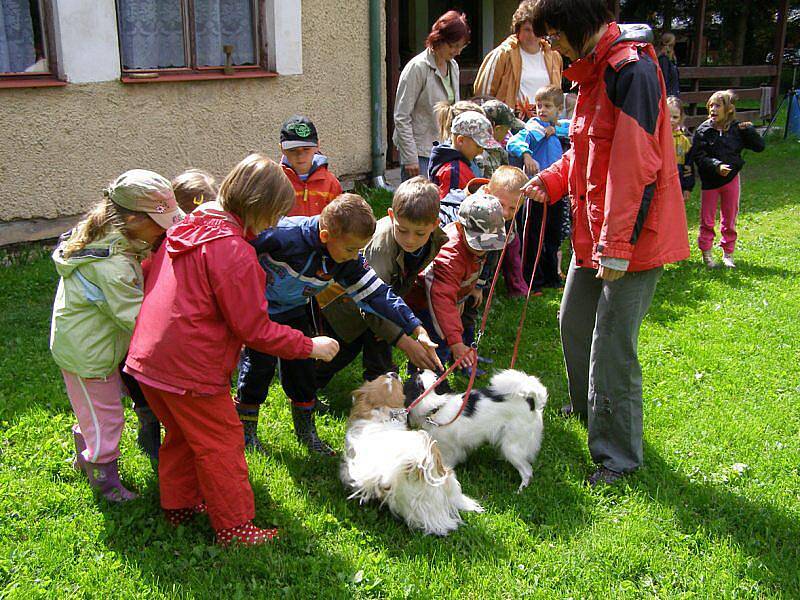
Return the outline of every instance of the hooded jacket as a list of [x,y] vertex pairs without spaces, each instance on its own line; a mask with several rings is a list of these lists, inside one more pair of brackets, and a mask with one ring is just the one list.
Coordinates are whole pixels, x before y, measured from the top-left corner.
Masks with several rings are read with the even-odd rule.
[[297,330],[273,322],[269,319],[264,291],[266,281],[252,245],[245,239],[241,221],[235,216],[223,210],[216,201],[200,206],[180,223],[168,230],[166,239],[153,259],[146,283],[144,300],[125,366],[153,380],[201,394],[227,393],[230,389],[230,379],[243,343],[261,352],[287,359],[307,358],[312,350],[312,341]]
[[[517,36],[512,34],[485,57],[476,76],[474,84],[474,92],[476,96],[492,96],[503,102],[520,114],[519,92],[522,74],[522,60]],[[549,44],[544,40],[540,40],[541,50],[544,54],[544,62],[552,85],[561,86],[563,62],[559,53],[551,49]]]
[[52,312],[50,343],[50,349],[54,359],[60,368],[84,378],[105,378],[116,370],[125,357],[143,297],[143,280],[140,262],[148,249],[146,245],[130,241],[118,231],[113,231],[67,258],[63,257],[63,245],[70,233],[62,235],[62,241],[51,255],[60,278]]
[[[713,121],[709,119],[697,127],[690,152],[691,159],[697,164],[703,190],[717,189],[732,181],[738,175],[745,163],[742,157],[742,150],[748,149],[758,153],[765,149],[765,141],[752,126],[740,128],[739,121],[734,120],[723,133],[714,127]],[[718,170],[721,164],[728,164],[731,168],[731,172],[726,176],[721,175]]]
[[619,270],[640,271],[685,259],[689,256],[688,233],[685,211],[677,169],[664,83],[652,45],[643,41],[641,28],[625,29],[612,21],[591,54],[573,63],[564,74],[579,85],[579,93],[574,116],[570,126],[571,149],[539,176],[552,202],[556,202],[566,194],[570,195],[573,226],[572,240],[577,266],[597,268],[602,258],[605,265]]
[[318,153],[313,157],[312,166],[305,181],[301,180],[299,176],[283,156],[281,163],[284,172],[290,180],[295,191],[295,202],[287,216],[315,216],[320,214],[325,206],[342,193],[342,188],[339,181],[328,169],[328,160],[326,156]]
[[440,199],[444,198],[451,190],[464,189],[473,178],[480,177],[480,174],[474,173],[469,162],[461,152],[447,142],[439,144],[434,144],[430,157],[428,176],[429,180],[438,186]]

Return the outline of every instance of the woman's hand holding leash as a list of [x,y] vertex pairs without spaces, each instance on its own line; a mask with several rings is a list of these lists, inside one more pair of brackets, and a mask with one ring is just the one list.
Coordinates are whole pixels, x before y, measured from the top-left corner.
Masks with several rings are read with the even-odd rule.
[[549,203],[549,196],[544,185],[538,176],[533,178],[521,188],[522,193],[529,198],[537,202],[545,204]]
[[309,358],[321,360],[329,362],[335,357],[339,350],[339,344],[335,339],[325,336],[320,336],[312,338],[312,350]]

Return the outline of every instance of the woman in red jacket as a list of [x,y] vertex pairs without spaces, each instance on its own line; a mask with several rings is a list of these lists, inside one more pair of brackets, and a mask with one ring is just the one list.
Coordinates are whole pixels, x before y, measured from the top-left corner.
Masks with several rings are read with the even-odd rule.
[[639,328],[652,300],[664,264],[686,259],[689,255],[688,232],[673,147],[664,81],[652,45],[646,41],[652,34],[646,26],[617,26],[604,0],[537,0],[533,22],[536,35],[547,37],[553,47],[574,62],[563,74],[578,84],[579,92],[574,117],[570,126],[571,150],[528,184],[526,194],[540,202],[554,202],[569,193],[573,220],[572,244],[574,252],[560,309],[560,326],[571,404],[563,412],[588,419],[588,444],[597,469],[589,478],[589,484],[610,483],[642,465],[642,379],[637,353]]
[[148,270],[143,304],[136,323],[125,370],[138,380],[150,406],[167,431],[159,456],[159,481],[162,507],[167,519],[176,526],[207,510],[219,544],[226,545],[235,540],[249,545],[263,543],[275,537],[276,529],[260,529],[251,524],[256,512],[244,455],[243,430],[230,395],[231,375],[243,344],[286,359],[315,358],[330,361],[338,351],[338,342],[327,337],[307,338],[300,331],[269,321],[265,296],[265,275],[247,238],[274,224],[293,206],[294,190],[279,166],[264,155],[252,154],[239,163],[223,181],[217,201],[204,204],[170,230]]

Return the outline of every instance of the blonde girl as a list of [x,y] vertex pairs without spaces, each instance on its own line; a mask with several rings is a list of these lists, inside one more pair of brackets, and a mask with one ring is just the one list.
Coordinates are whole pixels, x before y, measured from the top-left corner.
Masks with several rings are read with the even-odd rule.
[[667,98],[667,103],[670,113],[670,122],[672,130],[676,159],[683,197],[686,203],[695,184],[694,170],[690,160],[689,153],[691,146],[691,141],[687,134],[684,124],[685,120],[685,115],[682,102],[678,97],[672,96]]

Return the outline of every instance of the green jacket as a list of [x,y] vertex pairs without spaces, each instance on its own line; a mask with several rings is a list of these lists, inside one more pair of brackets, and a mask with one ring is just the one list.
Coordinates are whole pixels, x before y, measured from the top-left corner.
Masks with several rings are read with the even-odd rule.
[[[396,343],[403,333],[397,325],[374,314],[362,312],[337,284],[332,284],[316,297],[328,322],[340,338],[347,342],[352,342],[369,328],[379,338],[392,344]],[[392,220],[387,216],[378,221],[374,235],[364,250],[364,254],[367,262],[381,279],[390,286],[396,295],[402,297],[410,290],[419,272],[406,273],[404,266],[404,252],[394,238]],[[420,272],[432,261],[447,240],[447,236],[441,228],[436,228],[431,236],[431,248],[420,268]]]
[[63,243],[56,248],[52,256],[60,279],[54,303],[51,324],[50,349],[56,363],[63,369],[84,378],[104,378],[111,374],[123,360],[127,352],[134,326],[143,298],[143,276],[140,262],[147,250],[141,243],[128,240],[117,230],[65,259],[62,254]]

